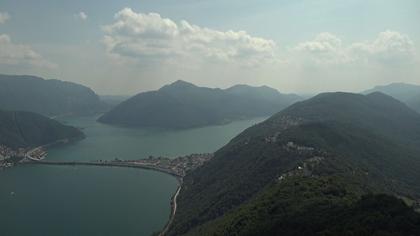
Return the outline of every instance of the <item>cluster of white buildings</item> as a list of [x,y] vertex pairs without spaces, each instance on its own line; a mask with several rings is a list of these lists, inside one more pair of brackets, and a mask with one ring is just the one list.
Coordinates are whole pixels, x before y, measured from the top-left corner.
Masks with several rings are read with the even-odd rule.
[[11,166],[13,165],[10,163],[6,161],[12,157],[17,155],[17,152],[11,149],[6,146],[2,145],[0,145],[0,168],[12,167]]
[[4,145],[0,145],[0,168],[10,167],[14,165],[13,164],[11,161],[7,161],[10,159],[14,157],[18,157],[23,158],[26,156],[27,150],[28,149],[20,148],[16,150],[10,148]]
[[14,156],[18,153],[17,152],[13,150],[6,146],[2,145],[0,145],[0,161],[3,161],[9,159],[9,158]]
[[135,164],[139,164],[145,166],[149,166],[153,167],[157,169],[164,170],[169,173],[173,173],[179,176],[185,176],[186,172],[194,169],[202,165],[213,157],[213,153],[204,153],[202,154],[190,154],[192,155],[178,157],[173,159],[164,157],[155,157],[151,156],[146,159],[137,160],[133,161]]
[[298,145],[295,143],[290,141],[286,144],[286,148],[290,150],[295,150],[299,152],[311,152],[315,150],[315,148],[311,147],[304,146]]

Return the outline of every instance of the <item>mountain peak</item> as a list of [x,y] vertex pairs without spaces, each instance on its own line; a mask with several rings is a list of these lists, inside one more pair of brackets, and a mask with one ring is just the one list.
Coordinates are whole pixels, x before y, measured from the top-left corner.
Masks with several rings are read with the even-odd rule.
[[400,82],[398,83],[393,83],[386,85],[379,85],[374,87],[374,88],[364,91],[363,94],[367,94],[376,91],[384,92],[384,93],[392,96],[397,95],[409,93],[420,93],[420,87],[419,85],[404,83]]
[[264,89],[277,90],[275,89],[265,85],[261,86],[253,86],[245,84],[236,84],[238,85],[234,85],[227,89],[227,90],[240,89]]
[[372,92],[366,95],[366,96],[371,97],[383,97],[395,99],[390,96],[382,92],[378,91],[373,91],[375,92]]
[[264,96],[262,95],[276,97],[280,95],[280,92],[273,88],[266,86],[253,86],[242,84],[238,84],[226,89],[225,91],[229,93],[236,94],[244,94],[253,95]]
[[119,124],[133,126],[150,126],[170,128],[188,128],[201,126],[222,124],[236,120],[272,115],[301,98],[298,97],[280,94],[277,90],[266,87],[253,87],[245,85],[234,86],[233,89],[225,89],[204,87],[200,87],[185,81],[178,80],[155,91],[140,93],[117,106],[113,109],[99,118],[99,121],[112,124]]
[[166,85],[159,89],[160,91],[171,90],[188,89],[192,88],[196,88],[197,86],[189,82],[182,80],[178,80],[170,84]]
[[[249,128],[234,138],[225,146],[214,154],[216,156],[198,170],[194,170],[185,177],[177,208],[180,213],[174,221],[170,235],[186,234],[196,232],[212,235],[207,229],[222,229],[217,233],[228,235],[232,234],[273,235],[280,234],[278,229],[267,231],[267,227],[273,227],[280,224],[281,229],[288,220],[288,215],[279,218],[278,222],[264,223],[278,217],[281,212],[291,212],[283,208],[289,204],[284,202],[285,195],[275,190],[265,190],[275,185],[282,189],[290,180],[290,189],[296,189],[297,184],[314,197],[325,196],[329,199],[333,195],[343,199],[344,194],[351,194],[375,191],[394,190],[398,193],[420,188],[418,183],[420,163],[419,154],[420,132],[420,116],[390,96],[379,93],[365,95],[341,92],[320,94],[308,100],[296,103],[283,110],[265,121]],[[324,195],[324,191],[312,184],[301,187],[305,180],[316,181],[323,176],[328,177],[328,184],[337,181],[337,186],[349,186],[342,189],[343,195],[329,194]],[[262,212],[262,216],[253,217],[242,225],[256,225],[261,231],[250,230],[245,232],[235,222],[244,222],[249,215],[255,216],[257,211]],[[294,209],[313,211],[314,203],[302,194],[303,201],[309,201],[308,205]],[[253,212],[245,211],[247,203],[262,196],[268,196],[247,209],[258,209]],[[316,175],[304,174],[305,162]],[[291,220],[291,232],[295,233],[295,225],[302,220]],[[277,213],[269,214],[267,209],[279,209]],[[288,149],[289,144],[298,145],[297,149]],[[293,168],[303,174],[301,179],[298,172],[289,172]],[[261,224],[255,224],[256,218],[263,219]],[[293,194],[290,198],[294,203],[297,194]],[[281,200],[268,206],[267,204],[281,198]],[[214,226],[214,222],[224,224],[223,226]],[[363,186],[356,192],[354,186]],[[318,161],[312,163],[314,156]],[[327,184],[322,180],[321,185]]]
[[37,76],[27,75],[16,75],[0,74],[0,80],[31,80],[44,81],[46,80],[42,78]]
[[197,86],[189,82],[182,80],[178,80],[174,82],[169,85],[170,86],[185,87],[195,87]]
[[6,75],[0,74],[0,109],[5,110],[17,110],[33,112],[48,116],[54,116],[66,114],[89,114],[106,109],[106,105],[100,101],[98,97],[93,90],[85,86],[72,82],[53,79],[46,79],[34,76],[24,75]]
[[376,89],[390,87],[404,88],[413,87],[419,87],[419,85],[417,85],[401,82],[395,82],[397,83],[393,83],[386,85],[381,85],[375,86]]
[[420,85],[411,84],[405,83],[391,83],[393,84],[377,86],[372,89],[364,91],[363,94],[369,94],[373,92],[381,92],[387,95],[389,95],[397,99],[402,102],[406,103],[410,108],[418,112],[420,112]]
[[329,105],[336,105],[351,104],[355,105],[366,104],[383,100],[382,101],[383,104],[394,105],[396,103],[401,104],[397,99],[382,92],[378,91],[375,91],[365,95],[353,93],[343,92],[332,92],[322,93],[312,98],[305,101],[305,103],[318,103],[321,101],[324,106]]

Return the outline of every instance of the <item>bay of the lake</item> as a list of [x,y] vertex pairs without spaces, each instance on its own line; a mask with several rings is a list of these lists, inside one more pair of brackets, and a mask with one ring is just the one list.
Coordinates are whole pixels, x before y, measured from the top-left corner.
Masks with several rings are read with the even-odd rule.
[[[107,235],[150,235],[163,227],[168,219],[170,212],[170,199],[177,187],[177,181],[174,177],[161,173],[148,170],[111,167],[86,167],[26,165],[0,171],[0,235],[15,236],[47,236],[76,235],[80,236]],[[135,159],[146,158],[151,155],[173,157],[195,153],[214,152],[246,128],[262,121],[264,118],[234,122],[224,125],[182,130],[172,130],[118,127],[97,123],[95,115],[85,117],[70,117],[59,119],[64,123],[81,128],[86,135],[86,138],[74,143],[49,149],[47,159],[56,161],[87,160]]]

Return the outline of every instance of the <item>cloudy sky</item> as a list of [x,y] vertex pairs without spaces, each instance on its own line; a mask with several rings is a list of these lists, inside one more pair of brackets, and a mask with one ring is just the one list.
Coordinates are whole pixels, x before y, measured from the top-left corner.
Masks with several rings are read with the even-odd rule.
[[376,85],[397,82],[420,84],[420,0],[312,0],[257,0],[253,1],[241,0],[165,0],[142,1],[138,0],[117,0],[113,1],[93,0],[1,0],[0,5],[0,74],[29,74],[81,83],[92,88],[100,94],[131,94],[157,88],[178,79],[186,80],[202,86],[217,87],[227,87],[235,84],[268,85],[283,92],[314,93],[325,91],[360,91]]

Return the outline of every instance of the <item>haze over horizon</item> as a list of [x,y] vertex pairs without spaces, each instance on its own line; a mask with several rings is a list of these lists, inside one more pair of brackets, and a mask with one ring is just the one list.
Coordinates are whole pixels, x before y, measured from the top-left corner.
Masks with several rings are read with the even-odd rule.
[[200,86],[225,88],[235,84],[266,85],[287,93],[316,93],[326,91],[341,91],[360,92],[375,86],[398,82],[420,84],[420,29],[417,24],[420,20],[420,2],[415,0],[401,1],[363,1],[341,2],[324,0],[320,1],[210,1],[180,1],[176,2],[123,0],[104,3],[98,0],[90,1],[19,1],[5,0],[0,3],[0,69],[2,73],[35,75],[50,79],[59,79],[87,85],[100,94],[135,94],[142,91],[152,90],[180,79]]
[[331,235],[420,235],[420,26],[420,0],[229,0],[152,0],[88,0],[0,0],[0,236],[122,235],[127,236],[204,236],[301,235],[308,236]]

